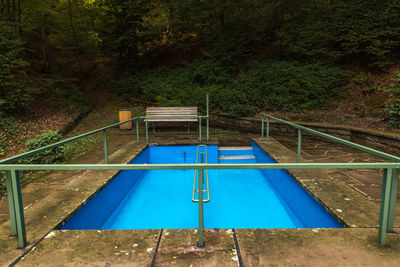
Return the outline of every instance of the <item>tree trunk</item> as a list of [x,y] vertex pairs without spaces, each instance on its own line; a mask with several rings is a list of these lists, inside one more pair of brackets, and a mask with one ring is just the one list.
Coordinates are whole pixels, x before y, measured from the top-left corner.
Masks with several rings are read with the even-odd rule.
[[41,13],[42,19],[41,31],[42,33],[42,48],[41,46],[43,61],[43,69],[47,70],[48,68],[48,59],[46,47],[46,40],[45,25],[45,21],[44,15],[42,10],[42,15]]
[[5,8],[4,0],[1,0],[0,15],[2,17],[3,17]]
[[14,24],[16,20],[16,18],[15,20],[16,16],[16,5],[15,0],[12,0],[12,8],[11,19],[10,19]]
[[18,8],[18,18],[17,16],[18,26],[20,38],[22,36],[22,32],[21,17],[22,12],[21,7],[21,1],[23,0],[18,0],[17,4]]
[[10,20],[10,4],[9,0],[6,0],[6,12],[7,20]]
[[75,48],[77,48],[78,44],[77,36],[76,33],[75,29],[73,25],[73,18],[72,13],[71,0],[68,0],[69,19],[69,21],[71,29],[73,35]]

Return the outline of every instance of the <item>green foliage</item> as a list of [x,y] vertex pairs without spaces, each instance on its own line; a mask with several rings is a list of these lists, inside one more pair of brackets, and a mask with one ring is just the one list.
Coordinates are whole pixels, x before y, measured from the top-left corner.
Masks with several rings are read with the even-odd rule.
[[385,111],[388,117],[388,126],[391,127],[400,127],[400,99],[398,98],[393,98],[387,103],[385,107]]
[[380,88],[382,90],[389,93],[390,97],[385,106],[384,110],[386,114],[389,128],[390,127],[400,127],[400,72],[398,72],[393,75],[392,82],[387,86]]
[[111,53],[124,62],[126,62],[137,57],[138,55],[138,46],[142,44],[146,41],[151,41],[152,32],[148,30],[147,25],[144,20],[144,18],[149,12],[150,3],[146,0],[101,0],[103,1],[98,1],[100,6],[106,10],[103,14],[103,23],[98,35],[102,40],[101,45],[106,52]]
[[139,94],[138,88],[135,85],[135,81],[131,75],[127,73],[122,73],[124,74],[121,74],[118,80],[115,80],[111,81],[111,85],[113,88],[114,92],[118,95],[129,95],[134,96]]
[[239,91],[247,93],[248,102],[262,109],[278,109],[284,111],[300,111],[310,109],[321,109],[328,97],[337,97],[344,96],[347,90],[346,87],[347,72],[339,68],[327,64],[319,63],[302,63],[290,61],[281,61],[269,63],[253,62],[244,68],[248,70],[240,73],[236,81],[236,87]]
[[8,150],[9,150],[9,149],[8,145],[6,141],[2,139],[0,139],[0,158],[5,156],[5,152]]
[[198,106],[204,109],[205,96],[208,92],[211,96],[210,105],[212,110],[219,112],[228,113],[232,116],[251,116],[258,110],[266,109],[271,110],[275,109],[287,111],[300,111],[309,109],[322,108],[328,97],[334,97],[343,96],[346,92],[346,81],[348,73],[342,69],[321,63],[303,63],[288,61],[266,63],[255,61],[242,66],[237,75],[230,74],[220,62],[202,60],[194,62],[183,67],[173,70],[162,68],[146,70],[131,76],[124,74],[121,79],[114,81],[115,92],[126,97],[139,95],[144,98],[154,102],[159,105],[171,106]]
[[15,35],[12,26],[0,20],[0,110],[7,111],[13,110],[25,106],[31,99],[31,90],[26,86],[25,81],[26,77],[24,69],[28,64],[27,62],[22,59],[23,45],[22,41]]
[[[52,149],[45,151],[25,159],[25,161],[29,163],[42,164],[50,164],[54,163],[59,162],[64,158],[64,147],[57,147]],[[40,148],[57,142],[61,140],[62,136],[56,132],[52,131],[47,131],[46,133],[39,135],[35,138],[27,141],[26,144],[26,148],[25,152]]]
[[6,195],[6,186],[5,173],[4,171],[0,171],[0,195]]
[[4,131],[5,134],[8,139],[11,139],[21,132],[21,129],[18,124],[16,119],[12,116],[8,116],[6,117],[0,118],[0,129]]
[[69,143],[64,146],[64,152],[66,161],[70,162],[77,159],[82,156],[93,150],[97,149],[102,140],[102,138],[98,136],[88,136],[88,137]]
[[73,79],[67,79],[60,77],[54,77],[47,79],[46,88],[45,86],[43,93],[50,96],[47,101],[52,106],[57,106],[62,105],[65,109],[70,110],[78,110],[83,113],[90,111],[90,106],[88,96],[81,92],[74,84],[75,80]]
[[91,62],[97,51],[99,40],[97,31],[95,31],[99,10],[94,1],[78,0],[67,0],[63,1],[55,0],[32,0],[30,1],[21,1],[23,28],[24,35],[27,40],[26,45],[31,52],[34,63],[32,67],[38,70],[48,72],[60,70],[63,71],[71,66],[83,73],[85,65]]
[[340,60],[348,60],[352,58],[360,58],[366,62],[371,66],[383,67],[392,63],[393,52],[400,48],[400,2],[396,0],[387,0],[383,1],[369,0],[358,0],[356,1],[339,2],[329,5],[322,3],[317,3],[301,10],[302,12],[289,23],[283,25],[277,32],[277,39],[276,44],[283,49],[287,55],[297,57],[304,57],[327,58],[335,61]]

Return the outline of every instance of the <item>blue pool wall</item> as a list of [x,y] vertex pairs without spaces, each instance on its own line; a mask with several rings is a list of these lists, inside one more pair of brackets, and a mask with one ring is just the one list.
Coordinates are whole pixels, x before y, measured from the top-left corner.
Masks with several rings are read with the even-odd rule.
[[[148,170],[132,170],[128,171],[122,171],[105,187],[60,228],[63,229],[100,229],[118,206],[131,192],[135,190],[142,180],[141,178]],[[303,226],[298,227],[313,228],[338,228],[343,227],[313,198],[284,170],[260,170],[266,180],[272,187],[276,193],[286,204],[289,213],[294,214]],[[154,146],[150,146],[145,149],[133,160],[129,163],[142,164],[195,163],[196,159],[196,147],[190,146],[174,146],[170,147]],[[276,163],[273,159],[262,150],[254,141],[252,144],[256,163]],[[208,158],[208,163],[218,163],[218,146],[207,146]],[[105,205],[99,208],[97,203],[108,203]],[[205,152],[205,148],[200,146],[200,152]],[[241,163],[236,161],[231,163]]]
[[[118,205],[130,191],[129,189],[134,189],[136,184],[140,179],[140,178],[146,170],[126,170],[120,172],[113,180],[98,193],[83,207],[60,228],[63,229],[81,229],[85,230],[92,229],[100,229],[106,220],[113,212]],[[144,149],[131,163],[142,164],[149,163],[149,149]],[[107,203],[107,205],[103,205],[99,210],[98,203]],[[125,188],[127,190],[121,190],[121,188]],[[97,216],[93,216],[94,213]]]
[[[150,161],[147,163],[156,164],[195,164],[196,160],[197,146],[151,146],[146,150],[148,150],[149,156]],[[218,164],[218,146],[214,145],[208,145],[207,148],[207,162],[210,164]],[[205,152],[205,146],[199,146],[199,153],[198,164],[201,160],[200,157],[200,153]],[[185,154],[182,152],[186,152]],[[204,155],[205,160],[205,153]]]
[[[281,169],[265,169],[260,171],[280,196],[294,212],[306,228],[342,228],[343,226],[329,213],[307,192],[285,171]],[[254,153],[256,159],[256,163],[277,163],[267,154],[253,141],[252,145]],[[316,214],[318,214],[318,218],[316,218]]]

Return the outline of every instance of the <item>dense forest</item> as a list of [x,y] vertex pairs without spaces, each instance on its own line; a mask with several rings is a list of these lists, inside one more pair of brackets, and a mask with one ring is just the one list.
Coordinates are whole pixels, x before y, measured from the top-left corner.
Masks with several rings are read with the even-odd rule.
[[[13,123],[20,114],[31,114],[32,107],[41,106],[83,113],[90,109],[91,98],[100,87],[111,88],[110,93],[114,96],[132,100],[140,99],[154,105],[204,105],[204,95],[210,92],[212,111],[233,116],[253,116],[260,111],[277,111],[301,113],[326,109],[350,94],[353,87],[364,87],[362,94],[368,98],[370,107],[360,107],[360,116],[373,115],[383,119],[388,127],[398,127],[400,123],[400,74],[397,69],[400,53],[400,0],[161,0],[0,0],[0,126],[3,137],[12,136],[15,131]],[[378,86],[369,83],[373,75],[386,75]],[[108,76],[101,75],[100,68],[107,70]],[[0,148],[7,146],[3,138]],[[382,99],[374,100],[378,94]]]

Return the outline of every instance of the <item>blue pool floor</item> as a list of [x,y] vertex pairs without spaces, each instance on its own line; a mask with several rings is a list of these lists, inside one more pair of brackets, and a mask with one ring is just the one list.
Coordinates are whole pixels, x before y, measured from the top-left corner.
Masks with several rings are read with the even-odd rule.
[[[265,228],[267,224],[269,228],[290,228],[303,227],[302,224],[289,208],[282,205],[281,200],[263,176],[259,170],[209,170],[211,202],[204,204],[205,228]],[[104,223],[101,229],[123,229],[198,228],[198,204],[191,201],[194,170],[160,170],[145,173],[138,182],[128,193],[120,204]]]
[[[283,170],[234,169],[228,170],[209,170],[210,202],[204,203],[204,227],[209,228],[321,228],[342,227],[333,217]],[[165,228],[174,229],[197,228],[199,224],[199,204],[192,201],[194,170],[136,170],[134,171],[122,171],[100,192],[60,228],[63,229],[158,229]],[[199,147],[199,152],[207,154],[207,163],[218,163],[222,165],[228,163],[274,163],[272,159],[255,144],[242,150],[235,147],[217,148],[217,146]],[[155,146],[147,148],[131,162],[136,164],[177,163],[196,163],[196,155],[198,150],[196,146]],[[204,199],[208,198],[205,193]]]

